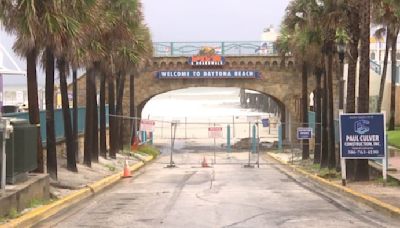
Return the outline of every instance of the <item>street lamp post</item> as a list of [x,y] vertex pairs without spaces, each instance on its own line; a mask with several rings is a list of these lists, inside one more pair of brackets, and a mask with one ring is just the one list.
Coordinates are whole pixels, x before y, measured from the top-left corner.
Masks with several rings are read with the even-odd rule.
[[339,113],[342,113],[344,109],[344,78],[343,80],[344,64],[345,51],[346,47],[345,44],[342,40],[338,42],[337,47],[337,51],[338,51],[340,67],[338,76],[339,82]]

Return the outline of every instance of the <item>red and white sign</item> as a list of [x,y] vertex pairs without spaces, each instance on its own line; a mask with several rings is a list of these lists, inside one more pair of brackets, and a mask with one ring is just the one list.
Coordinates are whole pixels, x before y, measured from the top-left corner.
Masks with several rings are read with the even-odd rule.
[[220,138],[224,137],[222,135],[222,127],[209,127],[208,130],[208,134],[209,138]]
[[155,126],[155,121],[151,120],[141,120],[140,125],[140,131],[153,132],[154,132]]

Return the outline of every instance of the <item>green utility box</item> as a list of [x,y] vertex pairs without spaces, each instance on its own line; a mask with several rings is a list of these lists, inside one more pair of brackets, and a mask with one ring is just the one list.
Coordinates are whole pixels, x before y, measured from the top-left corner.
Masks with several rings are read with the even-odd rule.
[[[38,127],[29,123],[27,120],[13,118],[9,120],[13,127],[13,131],[10,136],[10,138],[6,140],[6,179],[7,183],[12,184],[17,182],[26,180],[28,172],[35,170],[37,167],[37,141]],[[1,136],[0,137],[1,139],[0,146],[2,146],[3,140],[3,132],[0,131]]]

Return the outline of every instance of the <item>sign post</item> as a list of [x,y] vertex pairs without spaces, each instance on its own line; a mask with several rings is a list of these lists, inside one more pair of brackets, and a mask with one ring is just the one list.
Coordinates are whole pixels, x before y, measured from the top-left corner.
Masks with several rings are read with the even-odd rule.
[[312,128],[308,128],[301,127],[297,128],[297,138],[298,140],[302,140],[311,139],[312,137],[313,130]]
[[213,162],[215,165],[216,161],[216,138],[222,138],[222,127],[216,127],[216,125],[214,122],[214,127],[210,127],[208,128],[208,132],[209,138],[213,138],[214,144],[214,160]]
[[267,119],[262,119],[262,124],[264,128],[268,127],[268,134],[272,134],[270,132],[270,127],[271,129],[270,124],[270,120],[266,118]]
[[342,184],[346,186],[346,172],[345,159],[382,159],[383,168],[382,166],[383,179],[386,183],[387,173],[386,147],[387,143],[386,138],[385,117],[383,113],[361,113],[359,114],[341,114],[339,119],[340,135],[340,144],[342,172]]
[[176,134],[176,130],[178,122],[179,121],[175,121],[171,122],[171,141],[170,158],[170,164],[166,166],[168,167],[166,168],[172,168],[176,167],[174,162],[173,159],[173,153],[175,138]]
[[154,132],[155,126],[155,121],[151,120],[142,119],[140,123],[140,131],[149,132]]

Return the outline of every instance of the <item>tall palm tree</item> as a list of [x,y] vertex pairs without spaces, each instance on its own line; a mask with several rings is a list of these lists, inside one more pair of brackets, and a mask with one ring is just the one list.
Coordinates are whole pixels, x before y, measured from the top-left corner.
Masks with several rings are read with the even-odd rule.
[[100,109],[99,113],[100,119],[100,139],[99,137],[100,145],[100,155],[104,157],[105,158],[107,157],[107,153],[106,134],[106,105],[105,107],[106,99],[106,75],[104,70],[103,70],[99,72],[100,74],[100,96],[99,100],[100,104]]
[[[372,3],[373,15],[372,19],[374,24],[379,24],[377,25],[383,26],[374,33],[378,38],[382,38],[382,34],[386,33],[386,44],[382,75],[381,80],[379,93],[376,111],[380,113],[386,81],[387,64],[388,64],[389,49],[397,50],[397,39],[400,27],[400,9],[399,5],[400,5],[397,1],[387,0],[380,0],[378,1],[373,1]],[[389,130],[394,126],[394,112],[392,115],[392,111],[394,111],[394,107],[391,106],[389,115]],[[395,78],[396,72],[395,72],[397,68],[396,64],[392,64],[391,72],[393,81]],[[391,104],[392,106],[392,100],[395,104],[395,97],[391,96]],[[393,87],[395,88],[394,85],[391,89],[391,94],[395,94]],[[395,57],[396,51],[393,51],[391,58]],[[397,60],[394,58],[394,62]]]
[[[356,82],[356,77],[358,58],[359,54],[358,51],[360,35],[360,17],[358,9],[359,9],[359,0],[349,0],[346,6],[345,15],[348,20],[344,27],[347,34],[348,34],[349,38],[347,42],[348,50],[349,50],[346,57],[348,64],[347,90],[346,104],[345,113],[356,113],[356,96],[355,92]],[[355,161],[349,158],[346,162],[346,171],[348,179],[354,179],[355,169]]]
[[[292,37],[290,45],[294,55],[300,60],[301,64],[302,79],[301,116],[302,123],[300,124],[304,127],[308,127],[308,80],[309,64],[308,47],[312,40],[313,36],[313,32],[309,26],[308,27],[310,21],[308,20],[310,15],[308,2],[305,0],[296,0],[289,5],[287,9],[287,13],[284,20],[284,24],[293,37]],[[302,152],[302,159],[309,159],[309,140],[302,140],[303,147]]]
[[[359,86],[359,94],[358,113],[369,113],[369,88],[370,74],[369,76],[370,62],[369,53],[370,47],[370,0],[361,0],[359,4],[360,19],[360,63]],[[356,160],[356,165],[355,180],[369,180],[369,169],[368,160],[364,159],[362,160]]]
[[[37,64],[37,59],[39,52],[39,48],[37,42],[40,37],[37,33],[40,27],[39,19],[36,13],[37,9],[41,7],[40,2],[35,2],[32,4],[27,1],[8,1],[2,0],[0,3],[0,22],[8,33],[16,34],[17,39],[13,47],[17,54],[26,58],[27,66],[27,88],[28,96],[29,118],[29,123],[36,125],[40,125],[39,106],[38,97],[37,74],[36,70]],[[42,144],[40,129],[38,127],[37,136],[37,167],[36,172],[43,173],[44,171],[44,164]]]
[[397,71],[397,55],[396,57],[397,49],[397,41],[400,29],[400,2],[396,0],[386,0],[385,2],[387,3],[392,10],[394,15],[392,19],[393,19],[391,26],[392,30],[391,31],[392,38],[391,39],[391,51],[392,49],[391,56],[391,99],[390,106],[389,125],[388,130],[395,130],[395,126],[396,92],[396,77],[398,72]]
[[[58,9],[58,15],[62,15],[61,24],[65,29],[59,34],[56,34],[57,48],[61,50],[57,54],[58,62],[60,65],[59,69],[60,75],[60,88],[62,100],[62,107],[64,122],[64,129],[66,142],[67,158],[67,168],[72,171],[77,171],[76,163],[78,151],[77,140],[77,132],[74,133],[71,121],[71,114],[70,110],[66,76],[69,71],[69,67],[67,61],[71,62],[75,61],[73,49],[76,48],[80,35],[79,33],[81,24],[86,22],[89,16],[85,13],[94,9],[95,3],[91,0],[78,0],[72,4],[68,1],[60,1],[56,9]],[[74,121],[76,132],[77,130],[77,117],[75,117]],[[74,80],[76,81],[76,71]],[[62,66],[66,64],[66,68]]]
[[316,81],[316,86],[314,95],[315,111],[316,115],[315,122],[315,137],[314,158],[314,164],[319,164],[321,161],[321,148],[322,150],[321,143],[322,139],[321,136],[322,130],[321,126],[322,114],[322,106],[321,99],[322,95],[321,82],[323,71],[324,70],[320,67],[316,67],[314,73]]
[[57,61],[57,65],[59,70],[60,86],[61,95],[62,103],[62,109],[64,121],[64,128],[67,153],[67,169],[74,172],[77,172],[76,159],[76,151],[74,151],[75,147],[72,129],[71,115],[70,112],[68,94],[67,77],[67,73],[69,68],[64,58],[59,58]]
[[72,171],[76,171],[76,162],[73,142],[72,127],[69,105],[66,77],[67,72],[66,51],[71,47],[70,42],[75,40],[79,29],[79,23],[74,16],[78,7],[82,6],[88,0],[79,0],[71,5],[69,1],[59,1],[43,0],[43,7],[40,11],[40,21],[43,26],[42,31],[44,39],[41,40],[41,45],[45,48],[44,63],[46,70],[46,121],[48,170],[50,170],[50,175],[57,179],[57,158],[55,142],[54,105],[54,79],[55,59],[58,58],[57,62],[60,75],[60,87],[61,91],[65,133],[67,154],[67,168]]

